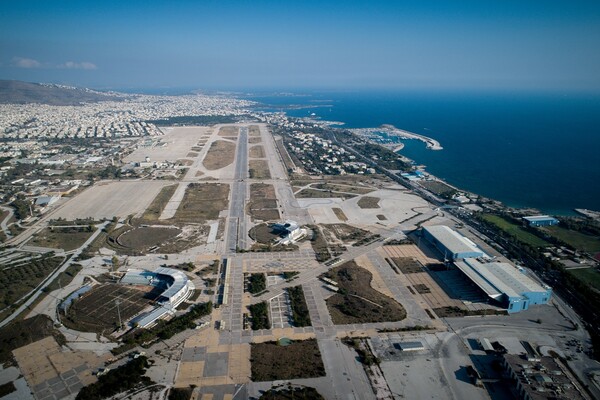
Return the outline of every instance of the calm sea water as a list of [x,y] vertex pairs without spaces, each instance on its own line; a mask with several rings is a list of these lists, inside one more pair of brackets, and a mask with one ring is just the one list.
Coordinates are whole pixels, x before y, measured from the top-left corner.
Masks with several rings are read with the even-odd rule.
[[[572,214],[572,208],[586,208],[600,210],[600,95],[572,94],[491,93],[375,92],[312,92],[297,96],[265,95],[252,97],[272,109],[282,109],[292,116],[307,116],[314,112],[320,119],[344,122],[348,128],[376,127],[382,124],[392,124],[399,128],[426,135],[439,140],[444,147],[442,151],[428,151],[422,142],[406,141],[401,153],[427,166],[428,171],[456,186],[501,201],[510,206],[534,207],[551,214]],[[290,104],[308,106],[312,108],[285,109]]]

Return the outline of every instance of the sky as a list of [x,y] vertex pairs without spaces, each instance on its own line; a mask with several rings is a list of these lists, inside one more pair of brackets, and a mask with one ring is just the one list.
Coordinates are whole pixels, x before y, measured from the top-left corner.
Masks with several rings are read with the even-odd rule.
[[352,88],[393,89],[482,89],[563,90],[600,92],[600,1],[509,0],[439,1],[424,0],[352,1],[280,1],[256,0],[136,1],[0,0],[0,79],[59,83],[97,88],[195,88],[211,90],[268,89],[339,89]]

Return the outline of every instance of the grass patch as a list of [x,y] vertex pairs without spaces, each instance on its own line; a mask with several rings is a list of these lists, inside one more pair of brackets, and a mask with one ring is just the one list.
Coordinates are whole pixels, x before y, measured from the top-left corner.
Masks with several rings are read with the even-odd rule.
[[188,187],[180,205],[175,214],[174,219],[179,222],[196,222],[201,223],[207,220],[217,220],[220,212],[228,207],[229,188],[229,184],[209,183],[191,183]]
[[291,305],[293,319],[294,321],[294,326],[299,327],[311,326],[311,322],[308,308],[303,291],[302,286],[294,286],[287,289]]
[[0,363],[4,364],[12,360],[12,351],[16,349],[42,339],[49,336],[54,336],[59,344],[65,344],[65,339],[60,332],[54,329],[52,320],[45,315],[36,315],[34,317],[22,320],[17,320],[12,322],[6,326],[0,328]]
[[207,170],[215,170],[223,168],[233,163],[235,154],[236,144],[234,143],[221,140],[217,140],[212,143],[203,161],[203,164]]
[[573,275],[586,284],[596,289],[596,290],[600,291],[600,272],[592,267],[593,268],[577,269],[571,269],[566,271]]
[[488,315],[506,315],[508,314],[506,310],[491,309],[475,310],[471,311],[454,306],[445,306],[447,307],[434,308],[433,311],[439,318],[452,317],[463,317],[467,316]]
[[261,183],[252,183],[250,186],[250,200],[247,206],[247,211],[254,220],[260,220],[264,221],[279,220],[280,218],[280,214],[277,205],[275,191],[273,185]]
[[377,189],[371,188],[356,186],[355,183],[347,185],[343,184],[319,183],[311,185],[313,188],[331,191],[343,192],[355,194],[366,194],[374,191]]
[[373,209],[380,208],[379,204],[380,198],[376,197],[367,196],[363,196],[363,197],[359,199],[357,204],[360,208],[365,209]]
[[158,220],[164,209],[176,190],[178,185],[174,184],[162,188],[158,195],[154,198],[152,202],[144,212],[141,219],[145,221],[153,221]]
[[261,145],[256,145],[249,148],[249,157],[252,158],[265,158],[265,154],[264,147]]
[[265,160],[249,160],[249,175],[250,179],[270,179],[271,177],[268,162]]
[[325,376],[325,370],[316,339],[312,339],[301,341],[293,341],[289,346],[280,346],[276,342],[256,343],[251,343],[251,369],[252,381],[270,381],[309,378]]
[[336,198],[349,199],[357,196],[356,195],[350,194],[331,191],[324,191],[313,189],[307,188],[295,194],[295,198]]
[[281,387],[274,387],[268,390],[262,394],[259,400],[300,400],[304,399],[309,400],[326,400],[318,392],[315,388],[309,387],[299,387],[283,386]]
[[164,227],[141,227],[139,228],[131,229],[120,235],[117,239],[117,243],[122,246],[138,250],[144,250],[153,246],[156,246],[161,244],[176,237],[182,231],[179,229]]
[[248,143],[251,144],[257,144],[262,143],[262,139],[259,137],[249,137],[248,139]]
[[249,311],[251,316],[251,326],[253,330],[267,329],[271,328],[268,312],[268,305],[266,301],[264,301],[259,303],[248,306]]
[[377,291],[371,287],[372,273],[360,267],[353,260],[331,270],[323,275],[338,282],[339,292],[327,299],[326,303],[334,324],[374,323],[399,321],[406,318],[406,312],[403,306],[391,298]]
[[491,214],[483,214],[482,216],[484,220],[495,225],[500,229],[514,237],[519,241],[534,247],[544,247],[549,246],[549,243],[542,239],[527,231],[520,226],[505,219],[503,217]]
[[332,210],[336,216],[340,221],[344,222],[348,221],[348,217],[345,214],[341,208],[334,207]]
[[249,230],[249,237],[259,243],[264,244],[270,244],[279,239],[280,237],[279,235],[274,233],[271,227],[267,224],[263,223],[255,226]]
[[79,248],[92,235],[96,228],[90,225],[91,226],[79,227],[47,227],[40,232],[34,235],[32,239],[27,243],[28,245],[51,248],[58,249],[63,249],[67,251],[73,250]]
[[431,192],[438,196],[448,199],[458,192],[455,189],[441,181],[420,181],[419,184]]
[[409,274],[414,273],[423,272],[421,264],[416,260],[410,257],[392,257],[391,260],[396,267],[404,274]]
[[550,235],[578,250],[593,253],[600,252],[600,238],[569,229],[559,226],[549,226],[549,227],[540,228]]

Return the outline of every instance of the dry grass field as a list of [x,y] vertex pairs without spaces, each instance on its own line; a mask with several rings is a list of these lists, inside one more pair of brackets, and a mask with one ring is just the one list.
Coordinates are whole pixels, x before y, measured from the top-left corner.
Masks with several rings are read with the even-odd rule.
[[191,183],[188,187],[176,213],[174,218],[175,222],[183,222],[202,223],[208,220],[217,220],[220,212],[228,207],[229,188],[229,184],[211,183]]
[[211,146],[203,161],[204,167],[208,170],[217,170],[225,167],[233,163],[235,154],[236,144],[231,142],[221,140],[217,140],[211,144]]
[[268,162],[265,160],[249,160],[249,177],[252,179],[270,179],[271,177]]
[[256,343],[251,344],[251,368],[253,381],[269,381],[307,378],[325,376],[325,370],[316,339],[311,339],[302,341],[295,341],[286,346],[281,346],[274,342]]
[[27,243],[28,245],[58,249],[62,249],[68,251],[76,249],[82,245],[92,234],[95,230],[95,228],[89,229],[86,225],[81,227],[48,227],[35,234],[31,240]]
[[229,136],[233,137],[237,137],[239,133],[239,128],[235,126],[224,126],[220,128],[218,135],[222,137],[227,137]]
[[181,233],[180,229],[165,227],[140,227],[128,231],[119,236],[117,239],[118,244],[125,247],[142,251],[153,246],[157,246],[169,240],[174,239],[177,235]]
[[155,221],[159,218],[165,207],[173,195],[178,185],[174,184],[162,188],[155,198],[142,215],[141,219],[145,221]]
[[262,143],[262,139],[259,137],[249,137],[248,139],[248,143],[251,144],[255,144]]
[[326,303],[332,319],[333,323],[337,325],[344,324],[390,322],[403,320],[407,316],[404,307],[393,299],[372,288],[371,283],[373,277],[371,273],[365,269],[360,267],[353,261],[349,261],[327,272],[325,276],[337,282],[340,291],[327,299]]
[[347,216],[345,214],[341,208],[334,207],[332,210],[336,216],[339,220],[344,222],[348,220]]
[[252,158],[265,158],[264,146],[260,145],[256,145],[249,148],[249,157]]
[[249,128],[249,136],[252,137],[259,137],[260,135],[260,131],[259,127],[255,125],[251,125]]
[[277,205],[275,191],[273,185],[258,183],[254,183],[250,185],[250,199],[247,206],[247,211],[254,221],[256,219],[264,221],[276,220],[280,219],[280,214]]
[[365,196],[359,199],[357,204],[360,208],[365,209],[373,209],[380,208],[379,204],[380,198],[377,197]]

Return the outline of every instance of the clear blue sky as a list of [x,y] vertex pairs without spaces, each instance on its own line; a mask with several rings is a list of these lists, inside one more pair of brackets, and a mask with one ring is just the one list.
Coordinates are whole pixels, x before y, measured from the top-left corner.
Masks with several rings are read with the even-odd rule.
[[507,0],[441,1],[266,1],[255,0],[233,1],[152,1],[56,1],[2,0],[0,16],[0,79],[63,83],[102,88],[125,88],[193,87],[209,89],[280,88],[490,88],[600,91],[600,1]]

